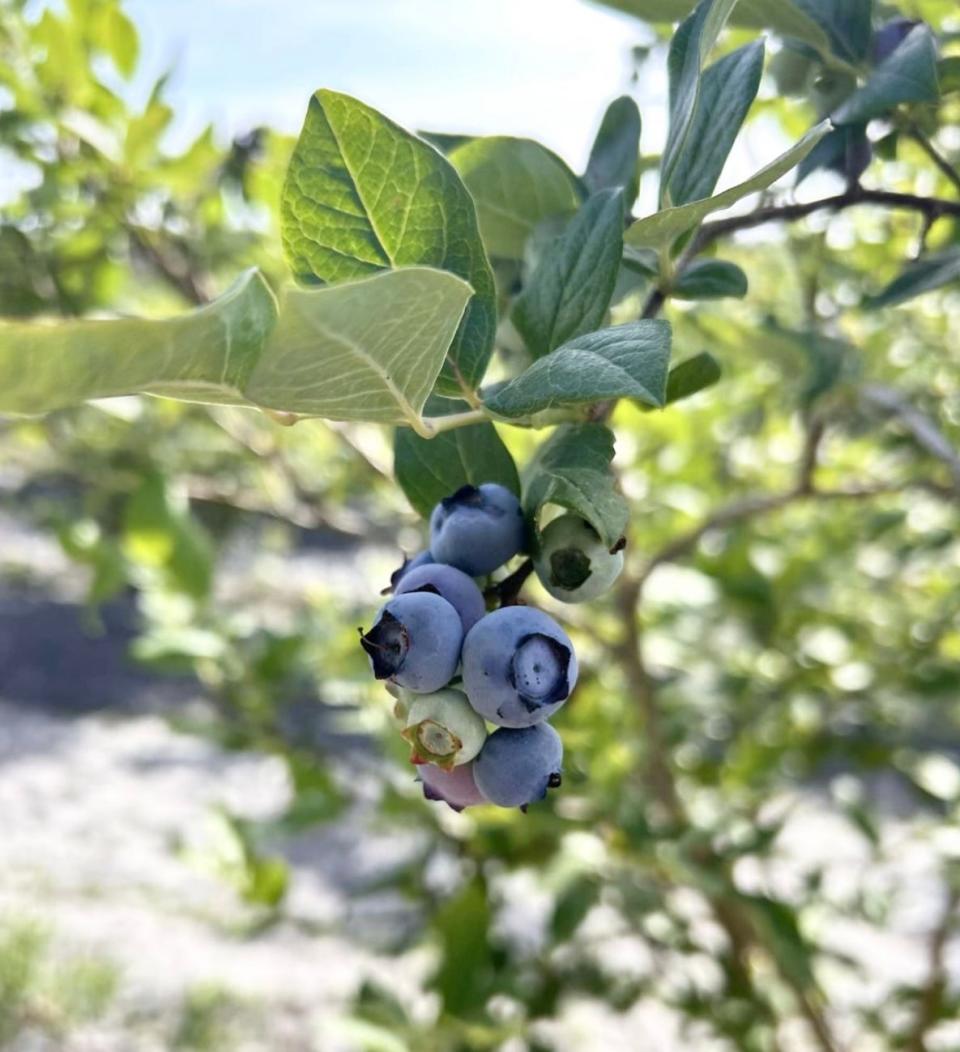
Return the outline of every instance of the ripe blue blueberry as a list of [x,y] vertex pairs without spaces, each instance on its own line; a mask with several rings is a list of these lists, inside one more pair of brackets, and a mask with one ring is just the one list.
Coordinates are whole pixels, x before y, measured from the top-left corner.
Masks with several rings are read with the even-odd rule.
[[610,551],[590,524],[577,515],[565,514],[550,522],[541,534],[538,553],[534,561],[536,571],[541,582],[550,594],[563,602],[574,603],[589,601],[606,592],[622,571],[624,558],[621,550]]
[[432,564],[434,560],[428,549],[409,559],[405,558],[403,564],[396,570],[392,574],[390,579],[391,587],[396,591],[399,584],[407,574],[423,566]]
[[557,623],[543,612],[524,606],[511,606],[492,612],[479,621],[467,635],[463,645],[462,660],[463,685],[472,706],[487,720],[501,726],[519,728],[541,723],[559,709],[571,692],[576,682],[578,667],[572,643]]
[[549,724],[541,723],[534,726],[518,729],[500,728],[489,737],[473,765],[476,784],[481,794],[492,802],[504,807],[521,807],[544,798],[548,789],[558,787],[561,783],[563,749],[560,737]]
[[431,693],[445,686],[452,678],[457,668],[463,637],[462,623],[454,608],[438,595],[425,592],[411,592],[393,598],[382,607],[372,628],[361,636],[361,644],[369,656],[375,677],[419,693]]
[[472,762],[455,767],[449,772],[430,764],[423,765],[418,770],[425,798],[429,800],[446,802],[452,809],[459,812],[466,807],[488,802],[476,785],[474,769],[476,765]]
[[522,510],[516,495],[497,483],[485,483],[478,487],[467,485],[441,501],[433,510],[430,521],[430,551],[435,561],[452,565],[472,576],[486,575],[502,565],[523,549],[525,530]]
[[486,612],[486,605],[481,591],[473,579],[454,567],[439,562],[412,569],[405,573],[396,590],[397,594],[422,591],[438,594],[452,605],[460,616],[465,634]]

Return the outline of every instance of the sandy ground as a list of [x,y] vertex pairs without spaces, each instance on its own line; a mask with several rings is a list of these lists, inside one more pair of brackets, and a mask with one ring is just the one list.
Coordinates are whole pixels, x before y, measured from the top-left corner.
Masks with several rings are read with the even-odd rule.
[[[35,919],[50,930],[57,953],[113,961],[119,978],[118,993],[104,1018],[53,1038],[28,1028],[8,1047],[15,1052],[160,1052],[174,1045],[196,991],[221,991],[244,1024],[215,1047],[237,1052],[333,1052],[366,1047],[342,1035],[335,1024],[364,977],[379,976],[414,1000],[428,960],[415,954],[401,961],[363,949],[350,930],[405,923],[403,902],[372,887],[416,845],[371,830],[357,837],[367,817],[362,800],[336,821],[288,846],[291,886],[283,919],[262,929],[223,876],[232,849],[217,818],[218,807],[257,820],[281,812],[291,792],[283,762],[270,756],[225,751],[209,741],[174,731],[162,713],[191,704],[191,684],[152,681],[127,663],[123,652],[131,631],[129,611],[113,608],[106,617],[108,634],[92,641],[81,633],[74,573],[50,542],[0,521],[22,568],[44,571],[48,586],[0,590],[0,925]],[[775,862],[763,867],[744,865],[736,876],[744,888],[791,897],[804,873],[821,864],[826,872],[823,914],[810,920],[818,937],[864,964],[862,976],[846,968],[826,976],[838,1006],[881,1004],[895,984],[926,977],[929,933],[941,916],[945,894],[926,832],[892,814],[883,831],[889,864],[869,867],[863,839],[815,793],[796,798]],[[681,1049],[712,1052],[713,1045],[684,1035],[674,1014],[656,1003],[640,1003],[624,1017],[614,1017],[596,1005],[576,1001],[548,1031],[560,1052],[674,1052]],[[893,888],[893,907],[883,930],[845,919],[845,905],[855,893],[885,894]],[[960,1033],[946,1026],[929,1045],[931,1052],[960,1049]],[[785,1052],[812,1048],[802,1026],[782,1034]],[[952,984],[960,983],[960,941],[948,943],[946,958]],[[330,571],[318,553],[298,567],[297,580]],[[849,1052],[881,1050],[849,1029],[843,1039]],[[644,947],[613,941],[609,952],[644,961]],[[337,571],[353,581],[358,570],[340,555]]]

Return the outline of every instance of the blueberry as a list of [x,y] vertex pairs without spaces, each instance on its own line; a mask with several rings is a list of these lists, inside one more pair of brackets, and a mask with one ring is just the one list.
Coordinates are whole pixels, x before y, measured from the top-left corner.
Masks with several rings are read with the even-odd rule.
[[572,643],[556,622],[543,612],[524,606],[511,606],[492,612],[479,621],[468,634],[463,644],[462,663],[463,684],[471,704],[482,717],[500,726],[519,728],[541,723],[559,709],[575,686],[578,668]]
[[871,44],[871,59],[874,64],[880,64],[895,51],[914,28],[923,23],[919,21],[902,17],[888,21],[874,32]]
[[486,575],[502,565],[523,549],[525,532],[522,509],[515,495],[500,484],[486,483],[478,487],[470,485],[462,487],[435,507],[430,518],[430,553],[436,561],[454,566],[472,576]]
[[485,600],[482,593],[473,579],[455,567],[438,563],[422,565],[405,573],[396,590],[397,594],[420,591],[433,592],[445,599],[458,611],[465,634],[486,612]]
[[466,696],[460,690],[447,689],[428,694],[420,694],[410,704],[405,717],[405,728],[401,735],[412,745],[411,761],[420,764],[433,764],[448,770],[472,760],[479,752],[487,736],[486,726],[483,719],[470,705]]
[[489,737],[474,764],[474,775],[478,790],[490,801],[504,807],[521,807],[544,798],[548,789],[558,787],[561,783],[563,748],[559,735],[549,724],[541,723],[534,726],[518,729],[500,728]]
[[396,570],[392,574],[390,580],[391,588],[396,591],[400,583],[407,574],[423,566],[432,564],[434,560],[428,549],[409,559],[405,558],[403,564]]
[[564,602],[574,603],[592,600],[606,592],[620,574],[624,562],[622,550],[610,551],[590,524],[577,515],[565,514],[550,522],[541,534],[538,554],[534,561],[536,571],[541,582],[551,595]]
[[475,764],[473,762],[454,767],[450,772],[430,764],[421,766],[419,772],[425,798],[429,800],[444,801],[455,811],[461,811],[466,807],[482,804],[488,802],[476,785],[474,773]]
[[463,637],[462,623],[454,608],[439,595],[423,592],[414,592],[394,597],[382,607],[372,628],[361,636],[361,644],[369,656],[375,677],[419,693],[432,693],[450,682],[457,668]]

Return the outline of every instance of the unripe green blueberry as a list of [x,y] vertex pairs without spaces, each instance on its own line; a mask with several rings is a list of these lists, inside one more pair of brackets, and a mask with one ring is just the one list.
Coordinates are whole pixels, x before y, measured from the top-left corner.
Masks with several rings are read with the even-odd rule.
[[608,590],[622,571],[624,558],[621,550],[609,551],[592,526],[577,515],[565,514],[550,522],[541,534],[539,548],[534,563],[539,579],[550,594],[563,602],[578,603],[593,600]]
[[464,693],[454,689],[444,689],[431,694],[417,696],[409,706],[402,735],[412,746],[411,761],[418,764],[430,763],[447,770],[472,760],[479,752],[487,736],[486,726],[482,717],[473,709]]

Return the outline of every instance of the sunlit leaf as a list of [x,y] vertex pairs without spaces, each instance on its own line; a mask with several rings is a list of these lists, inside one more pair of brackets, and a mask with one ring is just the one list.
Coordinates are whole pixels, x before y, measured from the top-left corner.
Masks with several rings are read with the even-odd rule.
[[710,198],[667,209],[636,221],[628,228],[624,241],[635,247],[665,248],[712,213],[729,207],[750,194],[769,187],[798,164],[830,130],[829,122],[825,122],[815,127],[791,148],[747,180]]
[[449,271],[468,281],[475,293],[449,351],[446,385],[455,391],[460,379],[473,388],[482,380],[492,349],[496,322],[494,280],[479,234],[474,203],[452,164],[435,149],[355,98],[323,89],[312,97],[301,134],[291,159],[281,201],[282,234],[287,259],[296,277],[305,284],[336,283],[362,277],[384,269],[422,265]]

